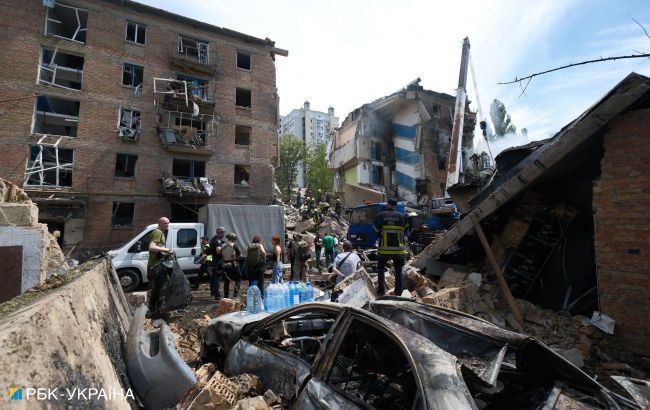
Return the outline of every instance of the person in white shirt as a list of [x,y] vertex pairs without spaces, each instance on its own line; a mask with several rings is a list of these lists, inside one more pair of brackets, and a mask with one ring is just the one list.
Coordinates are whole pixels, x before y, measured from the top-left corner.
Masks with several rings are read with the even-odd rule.
[[343,242],[343,252],[338,254],[335,258],[332,267],[332,272],[336,274],[336,281],[337,283],[354,273],[357,269],[358,265],[361,261],[359,256],[355,252],[351,242],[347,240]]

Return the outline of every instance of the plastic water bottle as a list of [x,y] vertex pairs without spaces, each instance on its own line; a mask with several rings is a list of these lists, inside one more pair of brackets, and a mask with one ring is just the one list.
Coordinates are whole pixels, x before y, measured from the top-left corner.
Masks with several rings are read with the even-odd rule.
[[275,285],[274,295],[273,293],[274,301],[274,308],[278,311],[283,309],[284,307],[284,296],[283,285],[279,283]]
[[299,294],[299,301],[300,303],[304,303],[307,301],[306,294],[306,288],[304,283],[300,282],[299,282],[298,286]]
[[306,301],[309,302],[313,302],[314,300],[314,289],[310,282],[307,282],[306,285],[305,289],[306,295]]
[[259,289],[257,286],[257,281],[252,281],[250,286],[247,291],[247,304],[246,309],[248,313],[253,314],[259,313],[261,310],[261,294]]
[[299,290],[297,285],[294,281],[292,284],[291,282],[289,286],[290,292],[290,301],[291,307],[300,303],[299,296]]
[[289,283],[284,283],[282,287],[283,303],[283,308],[291,307],[290,298]]
[[271,295],[271,286],[266,286],[264,292],[264,302],[265,310],[271,312],[269,311],[273,311],[272,308],[272,303],[273,301]]

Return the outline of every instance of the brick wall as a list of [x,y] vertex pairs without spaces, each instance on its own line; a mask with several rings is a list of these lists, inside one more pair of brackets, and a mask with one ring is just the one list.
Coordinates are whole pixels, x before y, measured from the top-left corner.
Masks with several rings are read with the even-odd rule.
[[[35,100],[34,93],[80,101],[80,108],[77,138],[63,138],[59,147],[75,150],[72,187],[59,189],[27,188],[31,196],[83,199],[87,204],[84,238],[78,249],[109,249],[170,212],[170,200],[159,195],[159,177],[171,174],[173,158],[206,161],[206,175],[216,180],[215,193],[208,202],[267,203],[273,194],[273,177],[272,162],[277,150],[277,93],[275,81],[275,66],[267,45],[230,36],[155,14],[134,10],[111,2],[70,0],[61,3],[89,10],[86,44],[44,35],[46,9],[40,0],[19,2],[0,0],[4,46],[0,50],[2,101],[0,105],[0,136],[3,142],[0,158],[2,176],[22,185],[30,144],[35,144],[40,136],[31,133]],[[216,138],[210,142],[214,152],[211,156],[172,153],[164,149],[155,130],[157,107],[153,107],[153,77],[176,78],[177,73],[207,79],[215,97],[215,115],[218,119]],[[76,91],[37,84],[38,64],[42,46],[84,56],[82,90]],[[211,57],[216,57],[216,73],[211,75],[178,69],[170,64],[169,54],[173,52],[179,33],[209,41]],[[116,127],[120,107],[138,109],[142,114],[142,130],[137,142],[127,142],[118,137]],[[111,228],[111,212],[113,200],[135,202],[133,227]],[[133,63],[144,67],[144,88],[141,96],[135,96],[133,88],[122,85],[123,62]],[[116,153],[138,155],[135,179],[116,178],[114,174]],[[147,25],[146,45],[131,44],[125,41],[126,20]],[[234,187],[234,164],[251,166],[250,189],[236,194]],[[252,106],[249,111],[235,108],[235,87],[249,88],[252,92]],[[247,147],[235,146],[235,124],[252,127],[251,145]],[[251,54],[251,71],[236,68],[237,49]]]
[[[601,176],[595,185],[593,204],[594,208],[595,242],[600,304],[602,311],[616,320],[615,338],[607,339],[616,342],[610,344],[614,352],[619,349],[650,358],[650,146],[650,108],[623,114],[610,123],[609,130],[604,137],[604,155],[601,161]],[[622,357],[627,361],[631,357]]]

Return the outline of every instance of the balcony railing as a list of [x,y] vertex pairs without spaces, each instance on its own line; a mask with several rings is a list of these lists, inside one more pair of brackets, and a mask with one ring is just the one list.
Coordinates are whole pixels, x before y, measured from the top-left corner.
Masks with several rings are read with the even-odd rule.
[[204,177],[198,177],[192,178],[188,177],[170,176],[172,177],[160,178],[160,191],[162,195],[174,197],[189,197],[193,198],[200,197],[208,198],[212,196],[215,183],[214,180]]
[[212,74],[216,73],[216,53],[210,49],[209,44],[197,42],[193,44],[189,44],[185,41],[182,45],[180,41],[172,43],[170,50],[171,63],[183,69]]

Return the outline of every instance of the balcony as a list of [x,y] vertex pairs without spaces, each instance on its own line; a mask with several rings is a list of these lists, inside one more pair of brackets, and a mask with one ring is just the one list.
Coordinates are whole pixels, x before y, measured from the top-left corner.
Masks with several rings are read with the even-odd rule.
[[184,154],[191,154],[205,156],[211,156],[213,153],[213,148],[207,143],[211,139],[212,133],[202,129],[198,129],[190,127],[166,127],[157,129],[161,140],[162,145],[167,151]]
[[178,42],[172,43],[170,47],[170,61],[172,65],[182,70],[202,73],[212,75],[216,74],[216,53],[210,50],[209,43],[184,36],[180,36]]
[[160,192],[163,196],[179,198],[185,197],[193,199],[198,198],[210,198],[213,193],[215,182],[213,179],[209,179],[205,177],[198,177],[192,178],[188,177],[170,176],[172,177],[160,178]]

